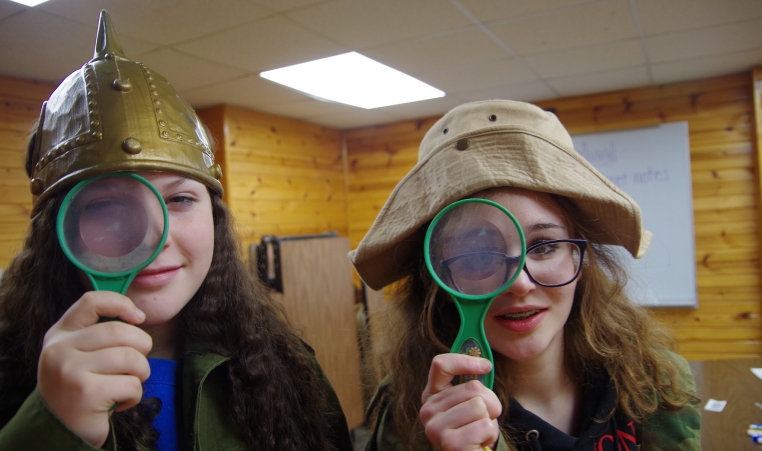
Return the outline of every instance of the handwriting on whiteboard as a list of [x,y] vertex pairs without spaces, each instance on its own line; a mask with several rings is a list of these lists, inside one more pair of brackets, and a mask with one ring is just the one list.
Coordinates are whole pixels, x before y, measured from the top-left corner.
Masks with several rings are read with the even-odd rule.
[[616,165],[619,160],[615,142],[612,140],[605,143],[600,143],[597,145],[592,145],[587,141],[582,141],[579,145],[578,152],[589,162],[598,169],[606,177],[617,186],[621,188],[630,185],[646,185],[654,183],[662,183],[670,181],[669,168],[664,167],[656,168],[650,166],[627,171],[618,170],[615,172],[609,172],[605,169]]

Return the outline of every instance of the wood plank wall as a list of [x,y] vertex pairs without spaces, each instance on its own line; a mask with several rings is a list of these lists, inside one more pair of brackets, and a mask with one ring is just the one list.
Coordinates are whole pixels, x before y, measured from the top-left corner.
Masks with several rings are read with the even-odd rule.
[[29,179],[23,167],[26,154],[26,145],[30,131],[39,116],[42,102],[48,98],[56,85],[45,83],[39,83],[0,75],[0,193],[0,266],[3,270],[20,248],[27,231],[32,203],[32,198],[29,187]]
[[346,192],[340,130],[231,106],[220,106],[198,111],[217,139],[218,152],[223,152],[225,168],[223,183],[226,190],[225,198],[235,216],[242,239],[246,245],[259,241],[263,235],[300,235],[336,231],[343,236],[347,236]]
[[[674,331],[682,354],[691,360],[762,356],[762,309],[760,291],[760,207],[754,131],[754,111],[751,74],[747,72],[734,75],[683,83],[570,98],[538,103],[542,108],[553,108],[572,134],[637,127],[684,120],[689,122],[693,187],[699,305],[699,309],[654,309],[655,316],[670,325]],[[394,186],[416,162],[418,144],[427,130],[437,118],[353,130],[345,133],[349,173],[349,235],[353,249],[367,230]]]

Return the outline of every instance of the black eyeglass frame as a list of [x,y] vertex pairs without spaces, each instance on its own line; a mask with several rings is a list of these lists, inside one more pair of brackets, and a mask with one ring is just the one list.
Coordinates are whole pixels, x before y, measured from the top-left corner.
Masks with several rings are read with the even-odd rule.
[[[583,239],[558,239],[539,242],[534,244],[526,249],[526,255],[529,256],[530,252],[534,249],[551,244],[558,243],[571,243],[576,245],[580,249],[579,259],[579,263],[576,271],[569,281],[559,284],[545,284],[538,281],[532,276],[528,269],[525,261],[522,270],[526,272],[531,281],[543,287],[559,287],[567,285],[574,281],[578,277],[581,270],[585,252],[588,245],[588,241]],[[476,254],[483,254],[496,255],[504,258],[507,263],[520,260],[520,256],[509,256],[500,252],[488,251],[477,251],[463,254],[441,261],[440,264],[451,281],[454,287],[460,290],[452,275],[448,264],[464,257]],[[507,280],[509,275],[507,272],[503,285]]]

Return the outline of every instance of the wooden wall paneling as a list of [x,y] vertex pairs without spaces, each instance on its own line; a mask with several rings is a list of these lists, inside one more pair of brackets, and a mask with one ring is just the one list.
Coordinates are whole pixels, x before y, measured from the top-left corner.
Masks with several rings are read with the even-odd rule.
[[273,297],[282,304],[290,321],[301,331],[305,340],[315,351],[317,358],[338,396],[350,427],[354,428],[363,422],[364,412],[360,376],[360,364],[352,271],[347,255],[350,249],[348,239],[344,237],[322,238],[283,240],[280,244],[283,293],[273,293]]
[[0,269],[6,268],[11,259],[20,249],[28,228],[32,197],[29,188],[29,179],[23,167],[29,133],[39,115],[42,102],[48,98],[56,86],[49,83],[42,83],[0,75],[0,189],[3,193],[0,203]]
[[230,195],[230,177],[228,176],[229,160],[227,148],[225,129],[226,120],[225,113],[227,108],[223,105],[219,105],[195,111],[198,116],[211,133],[214,141],[214,149],[215,163],[219,165],[222,171],[223,176],[220,181],[224,189],[223,200],[228,204]]
[[[758,208],[758,213],[762,206],[762,65],[752,69],[753,120],[754,128],[752,135],[753,139],[752,143],[756,156],[757,191],[756,197]],[[758,228],[760,240],[762,243],[762,224]],[[760,246],[759,260],[762,261],[762,246]],[[762,289],[762,284],[759,288]]]
[[227,202],[234,214],[242,240],[247,245],[257,242],[265,235],[288,235],[317,234],[327,231],[335,231],[344,236],[348,230],[345,180],[341,133],[335,129],[231,106],[224,106],[224,146],[227,169]]
[[696,310],[670,309],[653,309],[654,316],[668,324],[674,331],[681,353],[689,359],[724,358],[762,355],[762,343],[758,288],[760,284],[760,214],[755,157],[751,143],[754,130],[751,87],[748,72],[728,76],[650,88],[637,89],[541,103],[542,107],[553,108],[571,133],[622,128],[680,120],[688,120],[690,137],[699,304]]

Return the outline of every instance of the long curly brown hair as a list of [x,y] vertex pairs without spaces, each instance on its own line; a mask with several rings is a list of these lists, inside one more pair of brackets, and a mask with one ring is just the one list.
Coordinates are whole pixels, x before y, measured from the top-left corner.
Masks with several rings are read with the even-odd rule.
[[[232,216],[218,194],[211,192],[214,223],[214,253],[211,266],[203,284],[180,313],[184,329],[189,336],[209,344],[215,352],[229,357],[228,374],[231,385],[231,412],[249,449],[334,449],[332,431],[345,426],[343,418],[329,413],[324,380],[310,351],[292,330],[280,306],[271,301],[265,288],[248,271],[241,257],[241,248],[233,228]],[[30,229],[23,248],[11,262],[0,282],[0,429],[8,422],[35,387],[37,368],[44,334],[85,291],[74,267],[62,252],[55,233],[56,216],[67,189],[54,194],[31,220]],[[135,408],[113,415],[114,428],[120,448],[137,449],[139,445],[153,446],[158,436],[150,424],[158,408],[155,400],[146,400]]]
[[[698,400],[693,394],[680,388],[678,384],[678,367],[663,351],[673,347],[674,343],[666,329],[652,319],[648,311],[632,302],[624,292],[627,275],[618,257],[601,244],[595,222],[583,216],[570,199],[551,194],[579,238],[589,240],[588,253],[575,291],[573,307],[564,329],[565,361],[569,374],[578,377],[578,383],[599,371],[605,371],[611,378],[618,394],[617,408],[640,423],[650,414],[660,409],[673,409]],[[407,277],[392,287],[393,302],[387,303],[382,322],[387,327],[393,325],[394,333],[386,334],[387,342],[380,346],[382,354],[377,356],[378,366],[391,375],[392,383],[386,388],[393,431],[408,449],[426,449],[430,447],[418,416],[421,405],[421,394],[425,388],[431,360],[438,354],[448,351],[458,332],[460,321],[456,308],[427,272],[422,249],[410,264]],[[504,407],[508,405],[514,383],[507,358],[495,352],[495,374],[494,389]],[[499,423],[506,425],[508,409],[504,408]],[[511,442],[512,431],[506,430],[504,436]],[[489,199],[491,189],[482,194]],[[508,443],[509,449],[515,449],[514,444]],[[371,421],[378,420],[371,414]]]

